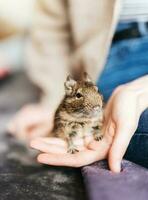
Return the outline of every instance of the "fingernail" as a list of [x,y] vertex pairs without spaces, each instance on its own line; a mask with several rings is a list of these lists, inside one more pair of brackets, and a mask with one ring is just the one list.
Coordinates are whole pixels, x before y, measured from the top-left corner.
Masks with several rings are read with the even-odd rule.
[[46,162],[45,158],[43,154],[41,154],[37,157],[37,161],[40,163],[46,164]]
[[37,158],[37,161],[42,163],[42,156],[39,155]]
[[36,146],[36,140],[32,140],[31,142],[30,140],[30,147],[35,148]]

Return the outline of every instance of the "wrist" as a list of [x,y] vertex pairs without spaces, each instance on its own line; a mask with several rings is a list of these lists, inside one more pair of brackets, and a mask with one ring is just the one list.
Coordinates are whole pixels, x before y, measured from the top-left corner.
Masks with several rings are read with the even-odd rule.
[[139,99],[138,99],[141,112],[142,112],[146,109],[148,108],[148,90],[147,92],[143,92],[139,95]]

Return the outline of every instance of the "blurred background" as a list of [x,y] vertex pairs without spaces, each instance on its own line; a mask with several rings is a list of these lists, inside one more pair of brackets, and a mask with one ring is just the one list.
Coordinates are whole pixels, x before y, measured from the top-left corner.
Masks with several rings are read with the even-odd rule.
[[32,21],[32,13],[34,5],[36,0],[0,0],[0,73],[1,79],[3,74],[6,74],[9,68],[11,72],[19,70],[23,67],[24,53],[25,44],[27,40],[27,36],[28,36]]

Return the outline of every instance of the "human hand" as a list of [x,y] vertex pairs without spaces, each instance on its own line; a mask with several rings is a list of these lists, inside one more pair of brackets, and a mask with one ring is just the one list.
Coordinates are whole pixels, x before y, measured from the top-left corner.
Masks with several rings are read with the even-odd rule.
[[26,142],[30,141],[32,139],[37,138],[35,137],[47,136],[52,128],[53,124],[53,113],[51,113],[49,108],[46,107],[39,104],[31,104],[23,107],[14,117],[8,125],[8,129],[9,133],[16,137],[16,138]]
[[120,172],[121,168],[121,161],[126,151],[130,141],[133,135],[137,128],[139,120],[141,114],[148,106],[148,76],[144,76],[144,77],[138,79],[134,81],[124,85],[118,87],[113,93],[106,107],[105,112],[105,133],[109,135],[113,138],[113,141],[110,150],[109,148],[108,159],[110,169],[114,172]]
[[59,138],[45,137],[47,138],[35,138],[37,139],[31,141],[30,146],[35,149],[36,149],[42,152],[37,157],[38,162],[45,164],[59,166],[79,167],[90,164],[96,161],[101,160],[106,158],[112,139],[108,137],[104,137],[101,141],[96,141],[91,138],[87,137],[85,139],[85,145],[87,146],[83,146],[80,140],[76,142],[81,145],[77,146],[79,150],[80,151],[74,154],[67,153],[68,148],[67,147],[67,143],[63,140]]
[[75,154],[71,154],[67,153],[67,147],[66,142],[59,139],[51,138],[39,138],[31,142],[31,147],[40,150],[42,153],[38,157],[38,161],[45,164],[56,165],[60,165],[78,167],[86,165],[91,163],[105,158],[108,156],[109,164],[111,170],[115,172],[120,172],[120,163],[123,156],[131,138],[134,133],[136,129],[138,124],[138,120],[140,116],[139,108],[137,104],[137,97],[135,93],[131,90],[129,90],[127,85],[119,87],[115,90],[108,103],[105,110],[105,118],[103,130],[104,134],[103,140],[98,142],[93,140],[92,137],[84,148],[79,148],[79,152]]
[[45,164],[53,165],[57,165],[78,167],[86,165],[105,158],[108,156],[110,169],[115,172],[119,172],[121,160],[126,150],[131,138],[134,133],[136,129],[138,124],[139,118],[144,109],[148,106],[147,102],[147,98],[148,92],[146,87],[148,80],[147,76],[140,79],[124,85],[119,87],[115,90],[106,107],[105,112],[105,121],[103,129],[104,134],[104,138],[98,142],[87,138],[86,147],[80,148],[80,152],[73,154],[68,154],[66,142],[60,139],[54,138],[39,138],[31,142],[31,147],[40,150],[42,153],[38,157],[38,161]]

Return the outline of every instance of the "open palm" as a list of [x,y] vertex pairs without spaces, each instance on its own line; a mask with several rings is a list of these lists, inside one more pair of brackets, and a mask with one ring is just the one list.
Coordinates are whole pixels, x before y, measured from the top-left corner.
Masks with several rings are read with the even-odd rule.
[[38,161],[45,164],[52,165],[61,166],[80,167],[94,162],[98,160],[102,160],[102,159],[106,158],[110,145],[111,140],[109,138],[105,137],[100,141],[96,141],[91,138],[86,138],[85,141],[87,144],[87,146],[80,146],[80,151],[74,154],[71,154],[67,153],[67,144],[64,140],[57,138],[51,138],[47,137],[49,138],[39,138],[31,142],[31,147],[41,151],[42,153],[38,155]]

